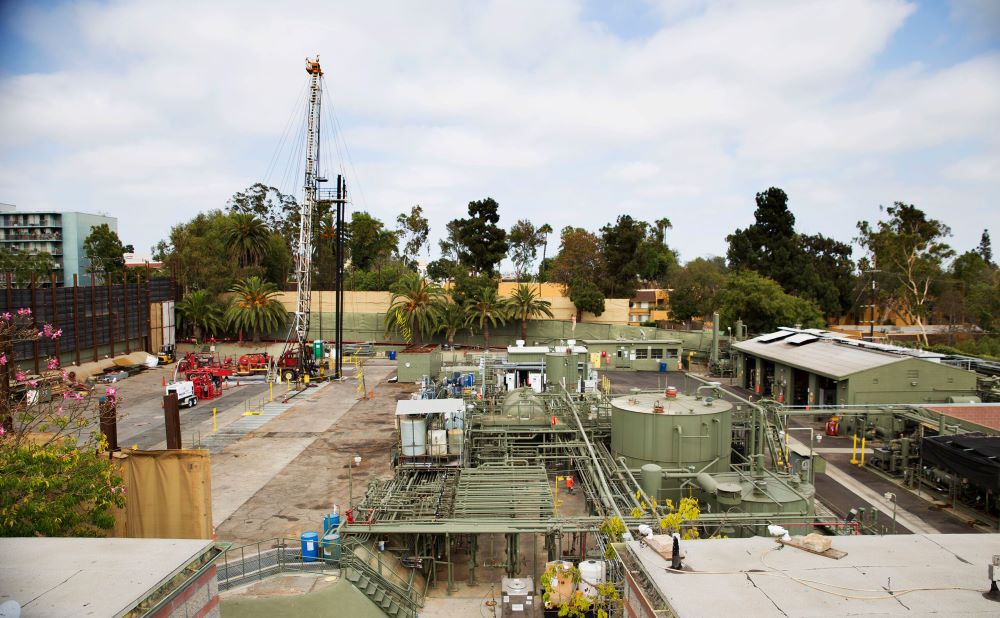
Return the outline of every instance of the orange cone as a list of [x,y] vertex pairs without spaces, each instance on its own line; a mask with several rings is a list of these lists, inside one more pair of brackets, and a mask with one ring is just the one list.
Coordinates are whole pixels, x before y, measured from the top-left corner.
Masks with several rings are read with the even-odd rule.
[[162,383],[161,385],[164,387],[166,387],[166,380],[164,375],[161,379]]

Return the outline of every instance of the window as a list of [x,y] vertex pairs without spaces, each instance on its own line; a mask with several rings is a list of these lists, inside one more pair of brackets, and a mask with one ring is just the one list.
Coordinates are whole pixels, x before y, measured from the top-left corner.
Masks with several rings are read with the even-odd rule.
[[652,359],[663,359],[663,348],[651,348],[650,352]]
[[644,348],[637,348],[635,351],[635,358],[638,360],[647,359],[648,349]]

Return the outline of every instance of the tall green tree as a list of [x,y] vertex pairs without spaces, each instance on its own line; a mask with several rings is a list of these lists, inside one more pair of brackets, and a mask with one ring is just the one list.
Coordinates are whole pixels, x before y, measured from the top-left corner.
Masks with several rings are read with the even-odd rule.
[[297,241],[299,230],[299,206],[294,196],[283,193],[276,188],[260,183],[255,183],[246,189],[233,195],[228,202],[229,212],[251,214],[264,221],[266,228],[281,235],[289,249],[293,249]]
[[779,283],[786,292],[816,301],[828,317],[840,316],[850,308],[856,281],[850,245],[819,235],[801,235],[795,229],[795,217],[789,209],[787,194],[779,188],[772,187],[756,195],[755,222],[745,229],[738,229],[726,237],[729,244],[727,256],[730,269],[738,270],[752,270]]
[[427,243],[429,232],[429,223],[427,218],[423,216],[423,208],[419,205],[414,205],[408,213],[400,213],[395,220],[398,226],[397,237],[404,242],[402,254],[414,262],[420,251]]
[[873,225],[865,221],[857,222],[859,233],[858,242],[869,251],[877,268],[887,274],[892,283],[886,291],[920,327],[923,340],[927,345],[925,322],[928,317],[934,282],[941,277],[943,262],[955,253],[943,240],[951,234],[949,227],[940,221],[928,218],[924,212],[912,205],[897,202],[892,206],[880,210],[886,212],[887,218]]
[[510,258],[515,268],[515,277],[519,282],[525,279],[537,255],[537,250],[544,242],[544,237],[528,219],[521,219],[512,226],[509,235]]
[[241,277],[241,268],[230,256],[225,236],[225,230],[228,215],[219,209],[196,215],[191,221],[174,226],[171,230],[168,241],[163,241],[158,245],[156,253],[161,256],[167,268],[176,280],[183,294],[190,290],[205,289],[215,297],[229,290],[233,282]]
[[521,321],[521,339],[526,341],[528,320],[536,316],[543,315],[553,317],[550,302],[540,299],[533,288],[521,282],[508,300],[511,317]]
[[603,293],[599,287],[594,283],[590,281],[578,281],[568,287],[568,292],[569,298],[573,303],[577,310],[577,322],[582,321],[583,312],[589,312],[599,317],[605,311],[605,298]]
[[498,202],[490,197],[468,203],[468,217],[451,221],[446,228],[449,236],[441,243],[442,253],[446,256],[452,252],[458,264],[473,274],[492,275],[496,273],[496,268],[506,255],[508,250],[507,232],[499,226]]
[[250,333],[254,343],[259,343],[261,332],[276,332],[287,322],[288,314],[278,298],[280,293],[274,284],[267,282],[256,276],[252,276],[236,283],[230,290],[235,293],[225,313],[225,321],[230,328],[239,333],[241,343],[244,334]]
[[553,281],[568,287],[577,284],[588,282],[596,285],[605,278],[606,268],[599,238],[592,233],[582,228],[565,227],[561,232],[561,240],[560,249],[550,268],[549,278]]
[[258,266],[267,254],[270,244],[270,232],[262,219],[258,218],[255,214],[237,212],[230,215],[224,227],[223,236],[232,254],[237,260],[241,267]]
[[106,282],[109,278],[114,281],[119,281],[125,271],[124,253],[131,251],[131,247],[126,248],[122,243],[117,233],[106,224],[101,225],[93,227],[83,243],[83,252],[89,262],[87,272],[93,276],[97,276]]
[[688,320],[707,316],[719,309],[720,297],[726,282],[727,269],[724,258],[719,257],[697,258],[688,262],[678,273],[673,280],[669,299],[673,318],[680,320]]
[[546,255],[547,249],[548,235],[553,232],[553,229],[547,222],[539,227],[537,231],[542,239],[542,258],[539,267],[538,278],[540,282],[547,280],[542,276],[546,271],[547,258]]
[[176,310],[192,328],[194,337],[202,342],[206,336],[213,336],[221,332],[224,322],[223,309],[207,290],[195,290],[187,293],[176,305]]
[[47,252],[31,253],[20,251],[11,252],[0,247],[0,274],[10,274],[14,287],[28,287],[33,277],[38,284],[43,284],[51,281],[51,275],[55,270],[56,266],[53,256]]
[[469,323],[482,330],[487,351],[490,346],[490,327],[499,324],[505,324],[510,315],[509,301],[498,296],[496,287],[489,287],[479,290],[479,294],[466,301],[466,308],[469,315]]
[[984,229],[981,236],[980,242],[976,249],[976,253],[984,260],[986,264],[995,267],[996,265],[993,261],[993,255],[991,243],[991,240],[988,229]]
[[638,286],[641,267],[640,262],[640,253],[647,238],[648,224],[634,219],[629,215],[619,215],[614,225],[608,224],[601,228],[601,245],[608,276],[601,279],[599,283],[607,296],[632,298]]
[[397,241],[397,234],[390,230],[385,229],[384,223],[380,220],[366,212],[361,211],[352,213],[350,224],[348,246],[350,252],[351,264],[353,269],[366,271],[386,264],[396,251]]
[[767,332],[781,326],[789,326],[800,324],[806,328],[814,327],[819,328],[825,325],[820,309],[814,302],[785,293],[778,283],[753,271],[739,271],[730,274],[720,296],[720,318],[724,324],[731,324],[740,318],[751,332],[760,333]]
[[439,304],[445,300],[444,290],[429,280],[413,274],[401,279],[395,286],[385,318],[385,329],[387,333],[396,328],[409,331],[413,343],[419,345],[425,336],[437,330]]

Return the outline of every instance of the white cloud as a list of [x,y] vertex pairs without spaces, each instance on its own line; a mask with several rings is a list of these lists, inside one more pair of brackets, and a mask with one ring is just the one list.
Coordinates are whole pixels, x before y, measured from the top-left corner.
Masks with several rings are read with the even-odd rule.
[[[989,52],[940,69],[915,63],[887,73],[878,68],[878,57],[917,7],[901,1],[659,3],[662,25],[639,38],[622,38],[586,17],[577,2],[313,3],[179,2],[82,2],[27,10],[18,25],[50,62],[48,71],[10,75],[0,81],[0,199],[22,206],[103,210],[119,216],[123,239],[144,248],[165,235],[168,227],[204,209],[223,206],[229,195],[262,178],[296,192],[302,180],[296,157],[289,157],[302,116],[305,56],[321,52],[328,92],[324,104],[334,107],[352,158],[340,165],[349,175],[354,203],[392,224],[396,214],[419,202],[432,216],[432,236],[439,235],[448,219],[464,215],[466,202],[489,195],[499,200],[504,224],[526,217],[560,228],[568,224],[598,228],[624,211],[651,220],[666,215],[675,223],[670,237],[685,257],[724,252],[724,235],[752,220],[753,193],[773,185],[787,188],[801,226],[847,240],[857,219],[876,217],[877,204],[906,199],[953,224],[957,245],[1000,223],[987,198],[999,190],[1000,56]],[[913,166],[931,152],[935,165]]]

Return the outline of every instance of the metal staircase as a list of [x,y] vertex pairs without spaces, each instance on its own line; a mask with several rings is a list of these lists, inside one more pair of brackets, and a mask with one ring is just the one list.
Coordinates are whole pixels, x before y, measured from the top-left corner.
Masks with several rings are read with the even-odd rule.
[[422,598],[417,590],[412,587],[411,583],[403,579],[388,566],[382,564],[383,556],[394,558],[394,554],[374,551],[366,543],[350,540],[345,542],[341,558],[341,568],[345,578],[383,611],[388,616],[396,618],[417,618],[419,609],[422,604]]
[[774,466],[782,469],[787,468],[788,462],[786,461],[785,442],[782,437],[784,433],[784,426],[781,417],[773,406],[764,405],[764,428],[768,451]]

